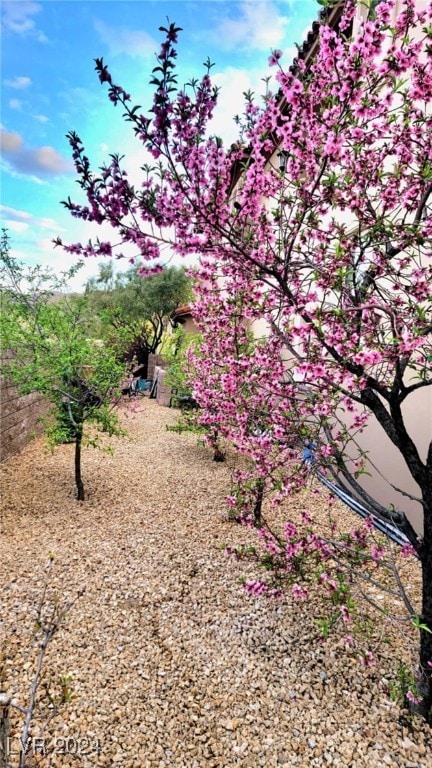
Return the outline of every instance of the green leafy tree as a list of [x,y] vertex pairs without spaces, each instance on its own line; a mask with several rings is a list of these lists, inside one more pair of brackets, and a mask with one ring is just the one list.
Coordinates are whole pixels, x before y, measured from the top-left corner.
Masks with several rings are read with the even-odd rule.
[[113,261],[100,263],[98,266],[99,274],[88,279],[86,286],[87,291],[93,290],[104,291],[102,292],[112,291],[115,285],[115,281]]
[[164,332],[171,323],[171,314],[175,308],[189,302],[192,292],[191,281],[183,268],[171,267],[163,269],[160,273],[145,277],[140,276],[140,264],[135,265],[124,273],[119,273],[114,280],[111,263],[101,264],[98,277],[92,279],[87,283],[86,292],[89,302],[89,328],[97,334],[114,342],[120,358],[129,361],[135,358],[139,364],[146,368],[149,354],[157,352],[161,344]]
[[194,370],[189,361],[189,352],[193,349],[195,354],[198,354],[201,335],[197,333],[186,333],[182,327],[178,327],[166,340],[163,346],[163,355],[168,364],[167,374],[167,382],[175,391],[178,397],[187,396],[192,396]]
[[[88,308],[86,297],[70,299],[61,293],[68,278],[77,271],[76,267],[58,279],[50,271],[40,267],[27,267],[10,255],[8,233],[4,229],[1,237],[0,282],[2,309],[0,320],[0,337],[4,361],[3,374],[15,384],[21,394],[40,392],[51,405],[51,418],[47,424],[47,433],[53,444],[67,441],[75,444],[74,462],[77,499],[84,500],[85,495],[81,469],[82,446],[86,444],[98,445],[97,429],[110,435],[121,434],[114,407],[120,392],[120,382],[124,374],[124,367],[117,361],[114,349],[108,345],[87,337],[85,315]],[[97,428],[88,434],[83,430],[87,422],[92,422]]]

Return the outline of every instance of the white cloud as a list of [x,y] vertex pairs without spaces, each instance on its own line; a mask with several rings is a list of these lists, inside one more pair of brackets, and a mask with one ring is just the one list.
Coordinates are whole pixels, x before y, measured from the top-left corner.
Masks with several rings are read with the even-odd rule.
[[33,150],[28,150],[28,158],[27,163],[30,170],[33,167],[43,173],[51,173],[56,174],[65,172],[73,169],[72,163],[71,163],[60,155],[53,147],[47,146],[43,146]]
[[28,224],[24,222],[16,221],[12,219],[4,219],[4,225],[6,229],[16,233],[22,233],[28,229]]
[[15,231],[23,231],[29,227],[36,227],[43,230],[50,230],[56,234],[63,230],[55,219],[48,217],[38,217],[27,211],[18,209],[0,204],[0,214],[7,223],[7,228],[13,229]]
[[63,157],[57,150],[50,146],[44,146],[36,148],[26,148],[23,139],[20,134],[8,131],[2,128],[0,132],[0,144],[3,158],[12,169],[21,173],[38,178],[38,174],[45,175],[56,175],[69,172],[73,170],[73,165],[71,161]]
[[[11,232],[11,255],[28,265],[39,265],[53,269],[58,277],[78,262],[75,255],[65,253],[62,248],[54,247],[53,239],[65,232],[64,227],[53,218],[36,216],[29,212],[0,204],[0,214],[4,227]],[[70,290],[81,290],[88,278],[97,274],[99,259],[85,260],[85,266],[69,284]],[[74,242],[74,238],[69,234],[67,241]],[[72,223],[78,225],[78,230],[82,228],[80,223]]]
[[[284,69],[287,69],[298,55],[298,49],[294,46],[290,46],[283,49],[283,57],[281,60],[281,64]],[[275,71],[273,68],[273,73]]]
[[9,107],[14,110],[18,110],[18,111],[22,109],[22,103],[20,100],[16,99],[10,99],[9,102]]
[[36,3],[31,0],[4,0],[1,4],[2,16],[2,26],[4,29],[24,37],[31,36],[35,38],[40,42],[47,42],[47,38],[43,32],[36,27],[36,23],[32,17],[39,13],[41,9],[41,5]]
[[103,43],[107,45],[110,53],[114,55],[120,54],[135,57],[147,57],[152,56],[159,47],[156,41],[147,32],[126,27],[112,27],[97,18],[94,22],[94,29],[98,34]]
[[32,81],[29,77],[22,76],[18,76],[10,80],[4,80],[4,84],[12,88],[21,90],[26,88],[30,86]]
[[65,231],[58,223],[55,219],[48,217],[33,217],[36,224],[42,229],[46,229],[51,230],[56,233]]
[[39,115],[35,115],[33,116],[35,120],[36,120],[40,123],[43,124],[49,121],[49,119],[46,115],[40,114]]
[[[19,244],[17,248],[12,245],[10,252],[11,256],[27,265],[35,266],[38,265],[53,270],[59,279],[61,274],[68,271],[71,267],[76,266],[77,258],[68,254],[63,254],[60,249],[54,249],[53,243],[49,240],[41,240],[36,242],[31,242],[31,258],[25,243]],[[68,281],[68,290],[77,292],[82,291],[84,285],[90,276],[96,276],[98,272],[98,261],[94,260],[93,262],[85,262],[83,268],[79,270],[76,276]]]
[[242,94],[249,90],[254,90],[255,84],[249,71],[229,67],[223,72],[215,73],[212,78],[213,84],[220,88],[217,107],[215,109],[213,118],[209,126],[209,133],[220,136],[223,140],[225,146],[229,146],[238,139],[239,128],[234,122],[234,116],[242,113],[244,100]]
[[23,146],[24,143],[22,138],[19,134],[14,132],[10,132],[2,128],[0,134],[0,147],[1,151],[5,154],[19,152]]
[[[43,237],[38,239],[32,248],[32,255],[33,263],[52,268],[58,276],[62,272],[66,272],[80,260],[76,255],[67,253],[62,247],[54,247],[51,237]],[[77,242],[87,242],[89,238],[99,237],[101,241],[108,240],[113,237],[113,230],[106,222],[100,226],[87,222],[72,222],[72,229],[64,238],[65,245]],[[89,278],[97,276],[99,271],[99,265],[103,262],[103,258],[86,258],[82,268],[77,272],[76,276],[68,281],[69,290],[82,291]],[[114,261],[115,271],[124,271],[129,266],[127,259],[119,261]],[[55,233],[53,232],[52,237],[56,237],[62,229],[58,225]]]
[[[221,136],[226,147],[238,140],[239,130],[233,119],[235,115],[241,115],[244,110],[245,102],[244,93],[250,91],[254,94],[255,103],[260,107],[264,104],[262,98],[268,90],[276,92],[278,88],[277,83],[270,82],[266,85],[266,78],[275,76],[274,69],[242,69],[229,67],[222,72],[215,72],[212,76],[212,83],[220,88],[217,106],[212,120],[209,126],[209,133]],[[297,49],[287,49],[287,53],[291,53]],[[286,60],[291,62],[291,58]]]
[[4,205],[0,205],[0,210],[1,214],[5,215],[17,221],[27,221],[31,220],[32,216],[29,212],[20,210]]
[[1,159],[0,163],[0,167],[3,173],[6,173],[13,178],[24,179],[32,182],[41,186],[47,185],[47,182],[43,181],[38,177],[34,175],[30,175],[16,171],[10,164]]
[[211,36],[222,49],[228,50],[235,49],[270,50],[278,46],[282,43],[286,33],[286,28],[289,22],[289,17],[281,14],[273,0],[247,0],[240,4],[240,16],[236,18],[229,17],[222,19],[219,25],[211,32]]

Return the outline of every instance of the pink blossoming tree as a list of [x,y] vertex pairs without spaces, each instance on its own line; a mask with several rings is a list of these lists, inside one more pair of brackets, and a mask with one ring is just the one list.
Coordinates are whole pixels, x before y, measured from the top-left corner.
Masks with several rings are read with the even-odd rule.
[[[63,247],[79,255],[121,255],[133,247],[152,272],[159,268],[160,248],[168,242],[175,253],[199,255],[199,285],[195,313],[204,341],[195,365],[194,395],[201,406],[201,420],[213,435],[226,437],[253,462],[253,474],[237,478],[244,489],[254,481],[257,501],[265,488],[282,497],[303,483],[307,474],[302,449],[306,444],[323,470],[345,480],[374,514],[388,520],[403,532],[420,559],[423,576],[422,604],[417,621],[420,633],[419,674],[416,701],[427,717],[432,705],[432,444],[424,456],[407,426],[403,411],[407,400],[432,384],[431,306],[432,80],[432,8],[417,12],[413,0],[406,0],[396,22],[392,22],[393,0],[380,2],[351,39],[356,2],[347,0],[338,31],[323,23],[314,62],[283,69],[278,50],[270,58],[276,69],[277,93],[268,94],[262,107],[247,98],[239,144],[225,150],[221,139],[210,135],[209,126],[217,98],[207,69],[202,79],[178,90],[175,73],[177,28],[170,24],[153,72],[154,100],[148,113],[131,106],[131,98],[113,79],[103,60],[95,60],[100,81],[108,85],[110,101],[119,106],[154,163],[143,167],[142,185],[134,188],[117,155],[95,172],[76,133],[68,135],[86,204],[65,203],[75,218],[112,225],[118,245],[98,241]],[[367,494],[357,482],[362,469],[362,454],[354,451],[356,433],[363,430],[368,420],[374,420],[398,451],[416,484],[423,511],[424,531],[421,539],[403,511],[391,510]],[[266,333],[254,341],[247,328],[256,321],[265,322]],[[277,551],[280,544],[267,536],[266,544]],[[295,582],[295,592],[304,597],[304,588]],[[292,530],[285,545],[294,547]],[[370,557],[382,559],[377,546]]]

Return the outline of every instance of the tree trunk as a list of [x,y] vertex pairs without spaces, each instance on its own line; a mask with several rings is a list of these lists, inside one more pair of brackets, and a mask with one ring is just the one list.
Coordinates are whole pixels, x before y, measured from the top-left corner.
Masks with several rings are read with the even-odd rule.
[[218,434],[217,430],[212,430],[210,438],[210,444],[213,449],[213,461],[218,462],[225,462],[225,456],[224,452],[220,448],[218,442]]
[[10,712],[10,697],[5,693],[0,693],[0,768],[7,768],[9,764],[10,725],[9,710]]
[[140,371],[141,378],[148,378],[148,364],[149,352],[147,348],[144,349],[140,349],[136,352],[137,364],[138,362],[137,368],[142,368],[142,371]]
[[256,483],[256,493],[254,506],[253,511],[253,521],[255,527],[260,527],[262,523],[262,507],[264,495],[265,485],[265,481],[262,479],[258,479]]
[[84,492],[84,487],[81,475],[81,456],[82,434],[82,425],[77,430],[76,434],[75,445],[75,479],[77,491],[77,500],[83,501],[85,497]]
[[422,698],[417,711],[425,717],[428,722],[432,724],[432,487],[429,487],[424,495],[424,535],[421,553],[422,575],[422,608],[421,623],[426,625],[430,631],[420,629],[420,667],[419,671],[418,692]]

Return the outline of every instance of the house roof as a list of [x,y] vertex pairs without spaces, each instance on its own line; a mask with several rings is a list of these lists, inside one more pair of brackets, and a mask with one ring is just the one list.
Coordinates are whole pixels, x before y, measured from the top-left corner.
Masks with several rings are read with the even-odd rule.
[[185,305],[175,309],[171,314],[172,317],[177,317],[187,315],[192,315],[192,311],[190,305]]
[[180,307],[179,307],[172,311],[170,317],[175,323],[182,323],[186,321],[186,319],[193,317],[192,312],[190,305],[185,305]]
[[308,62],[312,62],[317,52],[319,44],[319,30],[322,25],[326,24],[334,29],[338,27],[345,5],[345,0],[335,0],[335,2],[330,6],[321,10],[318,17],[313,23],[311,28],[301,46],[299,47],[297,56],[290,67],[291,74],[297,74],[298,70],[298,61],[300,60]]
[[[294,75],[298,75],[299,71],[298,61],[305,61],[307,65],[311,65],[317,53],[319,46],[319,34],[320,28],[323,24],[327,24],[334,29],[338,29],[345,5],[346,0],[335,0],[332,5],[321,10],[318,17],[313,23],[303,43],[298,49],[298,53],[288,70]],[[251,154],[251,148],[245,145],[243,148],[243,157],[234,161],[231,167],[231,179],[229,191],[231,193],[241,175],[244,169],[244,162],[250,158]],[[283,113],[287,105],[281,91],[278,91],[278,99],[281,112]],[[232,150],[236,152],[239,148],[239,144],[232,144]]]

